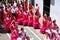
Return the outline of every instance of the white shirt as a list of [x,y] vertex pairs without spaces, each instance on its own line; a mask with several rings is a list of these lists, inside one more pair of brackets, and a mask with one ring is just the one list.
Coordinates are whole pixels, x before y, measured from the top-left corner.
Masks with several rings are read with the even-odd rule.
[[22,40],[22,38],[18,37],[17,40]]
[[13,7],[11,10],[12,13],[15,13],[15,9]]
[[15,8],[17,5],[17,3],[15,1],[13,5]]
[[[52,31],[57,34],[57,32],[56,30]],[[59,32],[58,33],[60,33],[60,29]]]
[[60,31],[60,29],[58,33],[56,30],[52,31],[55,33],[58,38],[59,36],[60,37],[59,35]]
[[[51,31],[49,29],[45,31],[48,32],[50,35]],[[52,31],[53,33],[53,29],[51,29]]]
[[[52,28],[50,32],[50,29],[46,30],[46,32],[50,35],[52,35],[53,30]],[[50,40],[49,36],[47,40]],[[52,32],[51,33],[51,31],[52,31]],[[52,40],[52,39],[51,38],[51,40]]]

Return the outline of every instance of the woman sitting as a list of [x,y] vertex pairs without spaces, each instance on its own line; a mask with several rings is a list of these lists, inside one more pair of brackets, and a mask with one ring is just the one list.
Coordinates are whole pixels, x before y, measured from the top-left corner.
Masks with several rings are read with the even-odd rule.
[[33,27],[36,29],[40,29],[39,17],[35,15],[33,22]]
[[11,18],[9,14],[8,13],[5,19],[4,17],[4,22],[5,30],[6,32],[10,31],[10,30]]
[[33,14],[32,16],[31,12],[28,12],[28,26],[33,26]]
[[47,28],[48,22],[47,16],[48,15],[44,14],[43,22],[42,29],[41,27],[40,32],[44,34]]

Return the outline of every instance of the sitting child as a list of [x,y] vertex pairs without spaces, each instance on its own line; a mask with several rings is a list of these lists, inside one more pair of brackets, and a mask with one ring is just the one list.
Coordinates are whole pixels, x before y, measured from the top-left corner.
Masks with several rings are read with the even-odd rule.
[[26,38],[26,31],[25,33],[24,28],[21,28],[22,40],[25,40]]
[[56,30],[57,24],[56,25],[56,20],[53,20],[52,27],[52,29]]
[[47,39],[49,40],[53,40],[53,29],[50,27],[51,28],[46,30]]
[[22,40],[22,34],[19,34],[19,38],[18,36],[17,40]]
[[60,32],[59,27],[56,27],[56,30],[53,31],[55,35],[54,36],[55,40],[60,40]]
[[40,30],[41,33],[45,34],[45,32],[47,28],[48,20],[47,21],[47,16],[48,15],[44,14],[43,23],[42,28]]

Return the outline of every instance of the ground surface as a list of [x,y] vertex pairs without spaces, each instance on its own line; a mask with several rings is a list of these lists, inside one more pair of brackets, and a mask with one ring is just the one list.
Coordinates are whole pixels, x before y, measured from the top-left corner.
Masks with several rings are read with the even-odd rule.
[[[45,39],[45,35],[44,35],[39,32],[41,30],[39,29],[35,29],[32,27],[27,26],[23,26],[19,25],[18,28],[19,29],[22,27],[24,27],[26,33],[31,39],[32,40],[44,40]],[[9,40],[10,38],[10,33],[3,33],[5,31],[1,29],[0,31],[2,31],[2,34],[1,32],[0,35],[0,40]]]

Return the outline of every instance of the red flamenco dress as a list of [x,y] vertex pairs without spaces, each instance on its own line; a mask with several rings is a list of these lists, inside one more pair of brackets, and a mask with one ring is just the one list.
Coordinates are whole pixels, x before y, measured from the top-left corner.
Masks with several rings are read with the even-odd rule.
[[35,16],[35,20],[33,22],[33,27],[36,29],[40,29],[39,17],[37,16]]
[[40,28],[40,32],[44,34],[47,28],[47,26],[48,20],[44,18],[43,21],[43,25],[41,29]]
[[25,25],[23,26],[28,25],[28,13],[26,12],[24,12],[23,19],[23,25]]
[[18,24],[23,24],[23,15],[21,11],[18,11],[17,14],[17,20]]
[[11,34],[11,36],[10,40],[17,40],[17,39],[19,36],[17,30],[13,30]]
[[33,16],[30,12],[29,14],[28,19],[28,26],[33,26]]
[[11,19],[10,17],[6,17],[5,19],[4,17],[4,22],[5,30],[6,32],[10,31],[10,27]]
[[18,29],[18,26],[17,28],[18,24],[15,20],[12,20],[10,28],[11,31],[14,30]]

